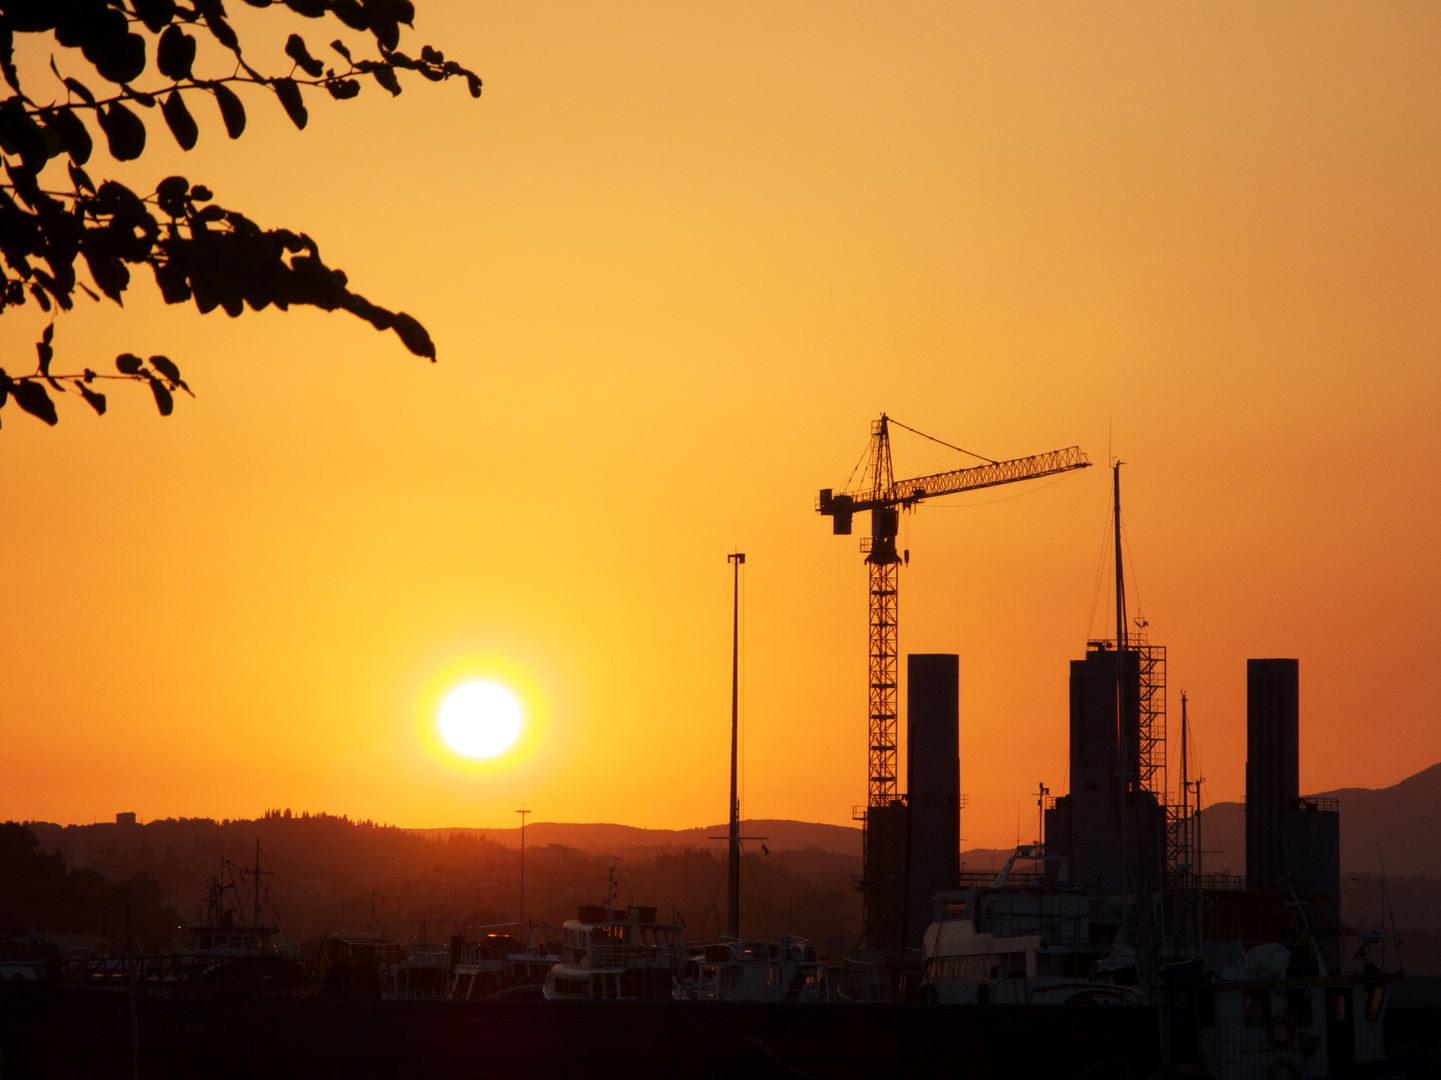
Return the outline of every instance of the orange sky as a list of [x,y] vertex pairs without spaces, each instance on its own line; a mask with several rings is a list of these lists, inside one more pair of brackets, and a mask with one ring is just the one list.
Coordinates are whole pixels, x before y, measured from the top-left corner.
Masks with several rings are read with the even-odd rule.
[[[1389,784],[1441,759],[1436,625],[1441,302],[1441,9],[1432,3],[1104,5],[521,3],[421,0],[415,34],[483,74],[485,97],[412,79],[395,101],[371,88],[347,105],[314,98],[305,133],[257,94],[247,135],[233,144],[203,109],[199,147],[183,155],[150,114],[152,150],[134,164],[92,164],[143,189],[178,171],[264,224],[308,230],[361,294],[422,318],[440,349],[433,367],[353,317],[310,310],[226,317],[164,306],[144,273],[124,308],[85,303],[56,330],[62,359],[100,367],[121,350],[174,357],[199,396],[162,421],[143,389],[116,392],[103,420],[73,400],[53,431],[7,407],[0,442],[5,514],[0,816],[86,822],[115,814],[251,816],[270,806],[328,810],[415,826],[512,824],[523,802],[536,818],[682,828],[725,818],[730,636],[728,550],[746,550],[745,814],[844,823],[864,796],[865,574],[854,538],[836,538],[812,509],[816,488],[843,484],[878,412],[998,458],[1079,444],[1103,465],[1111,442],[1123,459],[1133,592],[1171,656],[1172,712],[1189,692],[1210,799],[1243,793],[1245,658],[1301,657],[1303,788]],[[1109,617],[1092,609],[1110,491],[1098,467],[1009,502],[1017,487],[925,506],[909,522],[912,563],[901,581],[901,650],[961,653],[963,837],[998,846],[1033,828],[1035,782],[1065,790],[1067,664]],[[428,745],[435,695],[460,675],[491,672],[517,684],[538,721],[519,750],[487,768],[464,767]],[[319,51],[341,27],[233,5],[268,68],[295,28]],[[43,318],[35,307],[5,315],[6,368],[27,369]],[[898,476],[951,466],[946,451],[899,433]],[[45,52],[30,49],[27,91],[39,97]]]

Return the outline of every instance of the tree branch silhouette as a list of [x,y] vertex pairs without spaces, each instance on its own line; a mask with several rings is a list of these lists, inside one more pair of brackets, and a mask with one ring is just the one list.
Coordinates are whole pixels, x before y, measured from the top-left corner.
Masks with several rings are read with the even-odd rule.
[[[481,78],[427,44],[417,59],[399,50],[400,28],[413,26],[414,5],[406,0],[244,0],[254,8],[281,6],[309,20],[333,16],[349,29],[371,36],[379,59],[357,58],[341,39],[329,46],[344,63],[331,67],[314,57],[300,34],[291,33],[283,50],[291,65],[284,75],[265,76],[248,63],[220,0],[0,0],[0,72],[12,92],[0,101],[0,154],[8,182],[0,184],[0,312],[32,302],[53,315],[38,344],[35,372],[13,377],[0,368],[0,408],[9,401],[52,426],[59,418],[49,391],[78,394],[101,415],[107,398],[94,387],[97,380],[114,379],[148,384],[162,416],[173,411],[175,390],[190,392],[173,360],[122,353],[115,361],[118,374],[53,373],[55,315],[73,309],[77,289],[97,302],[102,294],[120,305],[132,281],[130,266],[149,266],[166,304],[193,302],[203,314],[221,308],[232,317],[273,305],[283,311],[295,304],[350,312],[382,331],[392,329],[411,353],[435,361],[435,348],[425,328],[412,316],[377,305],[350,289],[346,274],[325,264],[315,241],[303,232],[261,227],[241,213],[219,206],[209,188],[172,175],[143,197],[113,179],[93,180],[86,170],[96,142],[84,117],[97,124],[111,158],[124,163],[141,157],[147,146],[147,123],[133,108],[156,110],[181,149],[188,151],[198,143],[200,128],[187,102],[213,96],[228,138],[239,139],[246,129],[246,106],[232,86],[259,88],[273,95],[298,129],[309,122],[302,88],[323,89],[336,101],[356,98],[368,78],[394,96],[402,90],[397,72],[412,70],[431,83],[464,78],[472,98],[481,96]],[[66,50],[78,50],[95,75],[116,90],[98,97],[82,79],[63,74],[53,55],[49,64],[66,97],[43,105],[24,93],[14,57],[16,35],[47,33]],[[233,71],[206,78],[195,72],[198,26],[235,57]],[[39,179],[52,160],[64,157],[71,190],[42,187]],[[153,52],[155,69],[168,84],[144,91],[131,85],[145,73]],[[98,293],[79,279],[80,261]]]

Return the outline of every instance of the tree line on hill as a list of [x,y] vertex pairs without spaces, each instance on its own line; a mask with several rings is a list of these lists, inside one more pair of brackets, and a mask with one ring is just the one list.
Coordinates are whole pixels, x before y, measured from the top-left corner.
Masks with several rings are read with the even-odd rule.
[[[377,931],[400,940],[445,939],[458,925],[472,929],[521,919],[521,855],[518,849],[463,831],[437,836],[342,816],[278,810],[254,820],[167,819],[138,824],[28,825],[44,849],[100,878],[150,880],[186,924],[197,918],[207,885],[224,859],[243,870],[254,868],[258,841],[262,876],[288,937],[305,944],[338,931]],[[524,868],[524,917],[538,930],[576,917],[578,906],[602,902],[613,887],[616,904],[643,903],[684,924],[688,940],[709,940],[724,923],[726,890],[723,846],[637,849],[607,855],[553,844],[527,847]],[[854,948],[860,931],[860,904],[850,881],[861,870],[858,857],[815,849],[745,853],[742,864],[742,928],[748,932],[789,933],[809,938],[819,949],[839,941]],[[146,939],[164,944],[170,937]]]
[[[522,918],[520,850],[469,831],[426,833],[329,814],[292,814],[280,809],[254,820],[168,819],[144,823],[65,826],[42,823],[4,826],[0,868],[0,931],[30,929],[99,934],[123,948],[124,899],[131,898],[137,934],[146,948],[161,948],[197,917],[208,884],[224,858],[243,868],[253,867],[259,840],[263,872],[287,936],[305,945],[336,931],[377,931],[401,940],[442,940],[456,929],[510,923]],[[531,845],[526,850],[524,916],[537,930],[575,918],[579,905],[599,903],[614,889],[615,902],[654,905],[661,915],[684,923],[689,941],[710,940],[725,923],[726,884],[723,846],[633,848],[606,855],[557,844]],[[784,851],[747,850],[742,862],[742,927],[746,932],[791,933],[808,938],[822,951],[858,945],[861,912],[851,878],[861,870],[859,857],[812,848]],[[1409,874],[1388,879],[1387,952],[1394,955],[1393,918],[1408,972],[1441,971],[1441,879]],[[1343,873],[1342,919],[1357,930],[1383,927],[1380,886]],[[964,852],[969,867],[992,863],[1003,852]]]
[[142,947],[167,945],[180,931],[182,920],[176,908],[166,902],[161,884],[142,870],[116,882],[92,869],[69,868],[61,851],[42,852],[38,836],[29,827],[13,822],[0,823],[0,925],[0,934],[31,932],[92,935],[122,944],[126,931],[126,902],[130,904],[133,933]]

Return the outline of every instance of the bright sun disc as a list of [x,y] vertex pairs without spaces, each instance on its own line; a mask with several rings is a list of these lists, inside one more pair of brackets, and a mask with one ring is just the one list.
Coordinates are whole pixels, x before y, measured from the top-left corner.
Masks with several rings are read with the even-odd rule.
[[491,757],[510,747],[519,735],[522,717],[520,705],[509,691],[493,683],[474,682],[460,686],[447,696],[439,711],[439,728],[444,741],[455,751],[468,757],[479,758]]

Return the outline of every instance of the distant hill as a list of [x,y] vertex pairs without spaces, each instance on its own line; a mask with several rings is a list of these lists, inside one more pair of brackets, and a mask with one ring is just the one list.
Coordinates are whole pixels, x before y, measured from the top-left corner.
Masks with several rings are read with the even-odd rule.
[[[1341,865],[1343,873],[1379,872],[1378,843],[1390,877],[1411,875],[1441,878],[1441,763],[1383,789],[1348,788],[1308,794],[1337,799],[1341,809]],[[726,835],[726,824],[686,830],[647,829],[610,823],[581,824],[540,822],[527,826],[527,845],[559,844],[595,855],[624,855],[669,848],[706,848],[722,842],[710,838]],[[765,843],[772,851],[813,849],[860,858],[863,834],[859,828],[784,820],[765,819],[744,822],[743,835],[766,837]],[[1244,874],[1244,805],[1239,802],[1220,802],[1207,807],[1203,816],[1205,854],[1203,865],[1207,872]],[[519,847],[519,829],[448,828],[409,830],[436,839],[458,834],[491,840],[512,848]],[[1011,850],[976,848],[960,853],[967,869],[999,869]]]
[[[410,830],[332,815],[270,811],[258,819],[179,819],[63,826],[29,822],[29,829],[57,875],[81,867],[78,881],[149,882],[153,900],[171,904],[170,932],[194,917],[212,879],[226,860],[239,865],[242,884],[260,849],[264,879],[288,936],[303,943],[337,930],[377,929],[408,941],[423,933],[448,933],[457,924],[487,926],[519,919],[521,887],[518,833],[491,840],[479,830]],[[607,825],[527,827],[524,916],[555,927],[605,896],[613,884],[618,901],[655,905],[702,941],[717,932],[725,899],[726,868],[719,827],[671,832]],[[746,823],[745,835],[769,838],[747,844],[742,864],[742,928],[745,932],[794,933],[820,943],[840,938],[853,947],[858,938],[862,904],[851,883],[860,870],[859,843],[848,828],[759,821]],[[0,910],[19,893],[8,877],[4,846],[0,842]],[[47,902],[38,908],[69,923],[59,929],[90,931],[91,924]],[[11,917],[23,923],[37,918],[26,909]],[[856,853],[824,850],[850,843]],[[583,851],[571,838],[594,848]]]
[[[536,822],[526,826],[526,845],[542,847],[557,844],[595,855],[613,854],[618,855],[661,849],[709,848],[723,842],[711,838],[727,836],[727,824],[683,830],[648,829],[611,823],[568,823]],[[743,821],[742,836],[765,837],[764,841],[747,842],[747,848],[758,850],[761,842],[774,851],[816,849],[831,853],[860,857],[862,850],[862,834],[860,828],[775,819]],[[487,839],[515,849],[521,844],[519,827],[507,829],[449,828],[408,830],[434,839],[462,835]]]
[[[1346,788],[1312,794],[1338,800],[1341,818],[1341,867],[1343,874],[1379,872],[1382,855],[1387,875],[1441,878],[1441,764],[1436,764],[1392,786],[1380,789]],[[1224,801],[1207,808],[1203,813],[1204,867],[1207,871],[1245,873],[1245,831],[1244,804]]]

